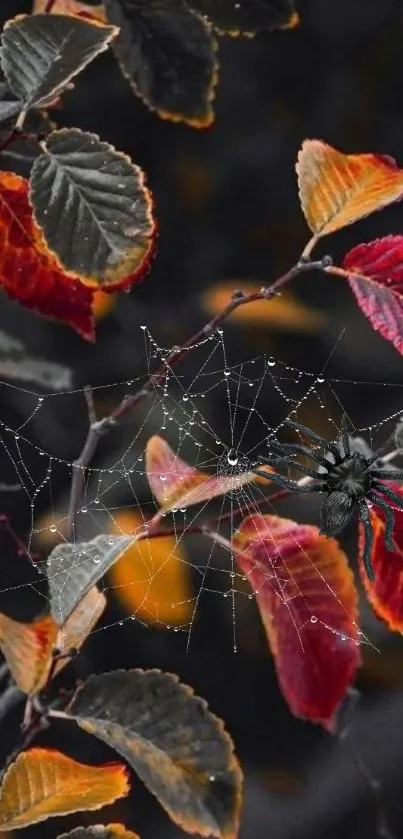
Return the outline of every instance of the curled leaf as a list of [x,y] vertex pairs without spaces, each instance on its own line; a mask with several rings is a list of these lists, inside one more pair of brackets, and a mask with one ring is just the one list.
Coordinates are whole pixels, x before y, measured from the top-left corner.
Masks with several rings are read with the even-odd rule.
[[222,474],[209,475],[188,464],[175,454],[167,442],[161,436],[155,435],[148,440],[146,451],[146,471],[150,486],[160,506],[161,510],[168,511],[178,507],[182,508],[205,502],[213,498],[230,492],[239,489],[246,484],[257,480],[255,473],[249,470],[242,471],[242,463],[235,453],[232,458],[230,451],[226,456]]
[[180,683],[176,676],[155,670],[132,670],[115,672],[91,677],[78,691],[66,711],[66,716],[76,720],[80,727],[104,741],[126,759],[175,822],[187,831],[227,839],[236,835],[241,801],[242,773],[233,752],[233,744],[221,721],[208,710],[206,702],[194,695],[192,689]]
[[298,156],[297,168],[300,200],[303,212],[310,228],[317,238],[338,230],[403,197],[403,172],[392,158],[374,154],[363,154],[345,155],[320,140],[305,140]]
[[291,710],[296,716],[322,723],[328,730],[333,730],[336,712],[355,676],[360,661],[357,621],[357,594],[352,573],[348,566],[346,557],[335,539],[328,539],[320,535],[316,527],[269,515],[256,515],[245,518],[234,538],[238,565],[247,576],[255,593],[258,606],[274,659],[281,690]]
[[30,196],[35,218],[43,233],[46,242],[62,268],[87,284],[109,290],[129,287],[140,280],[148,268],[154,245],[155,232],[151,196],[145,185],[143,172],[129,158],[98,138],[95,134],[74,129],[63,129],[49,134],[44,145],[44,152],[33,164],[30,185]]
[[6,831],[21,828],[45,820],[50,817],[59,816],[83,810],[96,810],[128,794],[129,788],[126,770],[124,766],[114,763],[96,767],[80,763],[55,750],[35,748],[20,754],[5,773],[0,791],[0,831]]

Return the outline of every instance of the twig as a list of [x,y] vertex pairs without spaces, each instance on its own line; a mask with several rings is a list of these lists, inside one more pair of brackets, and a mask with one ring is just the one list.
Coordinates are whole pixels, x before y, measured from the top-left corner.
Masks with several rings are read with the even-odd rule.
[[285,274],[280,277],[270,286],[259,291],[247,295],[240,291],[235,292],[225,307],[199,330],[180,346],[175,346],[168,355],[151,375],[141,389],[131,396],[125,396],[119,404],[109,415],[98,421],[92,421],[90,416],[88,433],[81,453],[73,465],[73,474],[69,505],[68,528],[70,538],[75,539],[76,519],[77,511],[81,504],[85,471],[95,454],[100,440],[125,417],[139,405],[153,390],[157,386],[163,383],[171,369],[178,366],[192,349],[204,338],[213,334],[235,310],[244,305],[261,300],[271,300],[286,285],[293,279],[301,273],[315,268],[320,269],[327,268],[331,261],[329,257],[325,257],[321,260],[317,261],[302,259]]
[[396,836],[390,831],[386,812],[382,794],[382,787],[379,781],[373,777],[357,748],[351,734],[355,710],[360,697],[359,691],[354,688],[350,688],[346,700],[347,705],[344,710],[345,717],[342,725],[340,729],[337,733],[340,741],[346,745],[354,762],[358,769],[366,785],[373,800],[376,817],[376,834],[379,839],[396,839]]

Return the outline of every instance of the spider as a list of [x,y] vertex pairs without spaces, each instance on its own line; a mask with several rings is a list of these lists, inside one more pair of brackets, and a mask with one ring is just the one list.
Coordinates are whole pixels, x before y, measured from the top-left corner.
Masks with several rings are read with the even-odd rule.
[[[275,472],[267,472],[258,468],[253,469],[255,473],[267,478],[287,489],[299,492],[322,492],[327,494],[320,511],[320,533],[329,537],[340,533],[356,513],[364,526],[365,540],[363,561],[369,581],[375,580],[371,559],[371,552],[373,541],[373,531],[367,501],[374,503],[384,512],[386,525],[385,530],[385,544],[388,551],[395,551],[393,539],[394,519],[394,510],[389,504],[403,510],[403,498],[381,480],[403,480],[403,470],[384,468],[378,462],[395,440],[395,432],[373,453],[365,446],[365,453],[356,450],[355,440],[349,437],[347,415],[343,414],[341,424],[341,435],[338,442],[328,441],[307,427],[295,421],[286,421],[285,425],[305,435],[311,443],[323,449],[321,454],[314,447],[293,443],[283,443],[276,440],[269,441],[274,456],[259,458],[259,462],[274,466],[293,466],[310,478],[315,479],[315,483],[301,484]],[[303,454],[318,463],[320,467],[316,471],[295,460],[292,455]]]

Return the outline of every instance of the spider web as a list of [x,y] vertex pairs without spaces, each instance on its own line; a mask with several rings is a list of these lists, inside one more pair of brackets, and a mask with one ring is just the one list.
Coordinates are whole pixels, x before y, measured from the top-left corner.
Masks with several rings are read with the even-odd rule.
[[[242,362],[231,359],[231,348],[222,328],[193,346],[179,369],[167,367],[166,379],[156,383],[151,393],[121,425],[101,442],[96,458],[85,472],[85,485],[81,509],[77,512],[76,539],[84,542],[101,533],[122,534],[122,514],[133,519],[133,533],[141,522],[148,522],[159,508],[150,491],[145,471],[144,452],[148,439],[155,434],[162,436],[181,459],[207,473],[221,477],[244,473],[266,452],[270,438],[278,433],[287,418],[299,419],[334,441],[339,436],[341,415],[345,410],[358,433],[373,447],[383,441],[400,415],[403,383],[357,381],[332,375],[331,362],[337,346],[318,371],[301,369],[264,354]],[[32,578],[11,586],[4,573],[0,583],[0,596],[33,589],[42,599],[42,608],[47,605],[47,591],[38,585],[38,575],[43,575],[46,556],[54,545],[67,540],[68,504],[74,461],[82,447],[86,421],[84,388],[39,392],[2,380],[0,390],[3,415],[0,420],[2,474],[8,483],[20,482],[20,493],[1,493],[0,502],[8,515],[16,506],[19,524],[24,523],[27,554],[32,564]],[[162,567],[154,564],[152,539],[142,552],[140,579],[144,588],[143,604],[117,622],[133,620],[184,634],[186,647],[190,647],[206,595],[223,599],[222,607],[229,610],[232,649],[237,650],[237,611],[241,603],[256,598],[227,543],[243,518],[237,511],[242,507],[243,515],[267,512],[318,524],[318,496],[294,496],[292,513],[266,501],[274,487],[253,482],[194,507],[172,509],[162,520],[172,534],[173,542],[165,561],[178,561],[189,576],[191,595],[186,601],[189,617],[184,623],[171,623],[153,595],[153,584]],[[125,395],[135,394],[171,350],[159,346],[144,326],[145,376],[91,388],[98,417],[109,413]],[[187,536],[182,532],[205,519],[214,522],[215,540]],[[120,597],[109,574],[99,584],[108,598]],[[362,388],[361,417],[352,416],[352,407],[357,405],[357,387]],[[288,609],[287,586],[277,579],[279,595]],[[105,631],[116,619],[104,621],[94,632]],[[174,610],[185,604],[173,597],[170,607]],[[360,628],[361,643],[371,643]],[[328,631],[340,634],[333,626],[322,623]],[[295,626],[303,645],[303,631]],[[385,404],[393,409],[385,415]],[[268,578],[277,573],[271,567]],[[312,614],[311,622],[320,620]]]

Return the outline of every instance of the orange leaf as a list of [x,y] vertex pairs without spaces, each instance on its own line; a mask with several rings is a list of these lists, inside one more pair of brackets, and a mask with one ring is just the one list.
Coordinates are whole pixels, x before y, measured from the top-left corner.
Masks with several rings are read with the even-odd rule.
[[[91,18],[95,18],[101,22],[106,23],[106,17],[104,8],[102,4],[96,5],[88,5],[77,0],[56,0],[50,12],[54,14],[75,15],[80,15]],[[42,13],[44,12],[46,6],[47,0],[34,0],[33,14]]]
[[105,825],[91,825],[84,827],[80,827],[73,830],[68,833],[60,835],[57,839],[139,839],[139,836],[126,828],[123,824],[116,823]]
[[258,606],[274,659],[281,689],[291,710],[296,716],[322,723],[329,730],[333,730],[335,713],[353,680],[360,661],[357,634],[357,594],[352,573],[348,566],[346,557],[336,540],[320,536],[318,528],[270,515],[256,515],[245,518],[234,538],[234,545],[238,553],[237,562],[248,577],[256,596]]
[[93,291],[78,281],[66,276],[60,268],[54,256],[49,252],[44,244],[42,235],[32,216],[32,212],[28,199],[28,180],[9,172],[0,172],[0,285],[10,297],[41,314],[67,323],[83,337],[92,341],[94,337],[93,317],[91,307]]
[[188,464],[175,454],[166,441],[158,435],[154,435],[149,439],[146,449],[146,470],[149,483],[162,511],[169,511],[177,507],[182,508],[208,501],[212,498],[225,494],[238,489],[256,479],[256,475],[251,471],[242,471],[242,464],[236,455],[231,459],[231,452],[224,456],[223,465],[223,473],[211,476]]
[[58,627],[50,616],[40,618],[29,624],[17,622],[0,613],[0,646],[17,686],[26,694],[33,694],[40,690],[45,684],[51,666],[53,649],[56,645]]
[[403,197],[403,172],[392,158],[374,154],[345,155],[320,140],[305,140],[298,155],[297,170],[301,205],[306,219],[316,239],[335,231]]
[[[369,581],[363,565],[364,539],[363,525],[359,523],[359,565],[360,575],[365,588],[368,599],[377,615],[383,619],[392,630],[403,633],[403,511],[394,507],[395,524],[393,538],[397,549],[393,552],[389,552],[386,547],[384,539],[385,531],[384,513],[375,505],[370,508],[370,518],[374,534],[374,540],[372,548],[371,557],[375,578],[373,582]],[[403,497],[403,487],[390,483],[394,491]]]
[[92,310],[94,315],[95,321],[101,320],[108,316],[115,307],[116,303],[116,293],[107,293],[97,289],[94,294],[92,304]]
[[[323,328],[326,323],[325,316],[304,304],[288,292],[282,292],[281,297],[275,297],[269,300],[260,300],[238,307],[229,317],[240,325],[268,327],[277,331],[292,331],[304,333],[311,333]],[[229,302],[235,290],[241,290],[247,295],[259,291],[260,286],[237,281],[219,283],[206,291],[203,296],[202,301],[204,309],[211,315],[215,315],[223,309]]]
[[[181,544],[172,536],[164,537],[134,542],[109,571],[109,581],[117,598],[126,612],[164,629],[166,625],[181,625],[189,622],[193,611],[193,595],[188,563],[185,551]],[[114,517],[114,534],[133,534],[144,523],[140,515],[133,512],[119,512]]]
[[6,830],[20,828],[45,820],[49,817],[64,815],[82,810],[96,810],[129,793],[129,786],[125,767],[117,763],[96,767],[79,763],[63,754],[53,750],[35,748],[26,752],[22,752],[5,773],[0,791],[0,830]]

